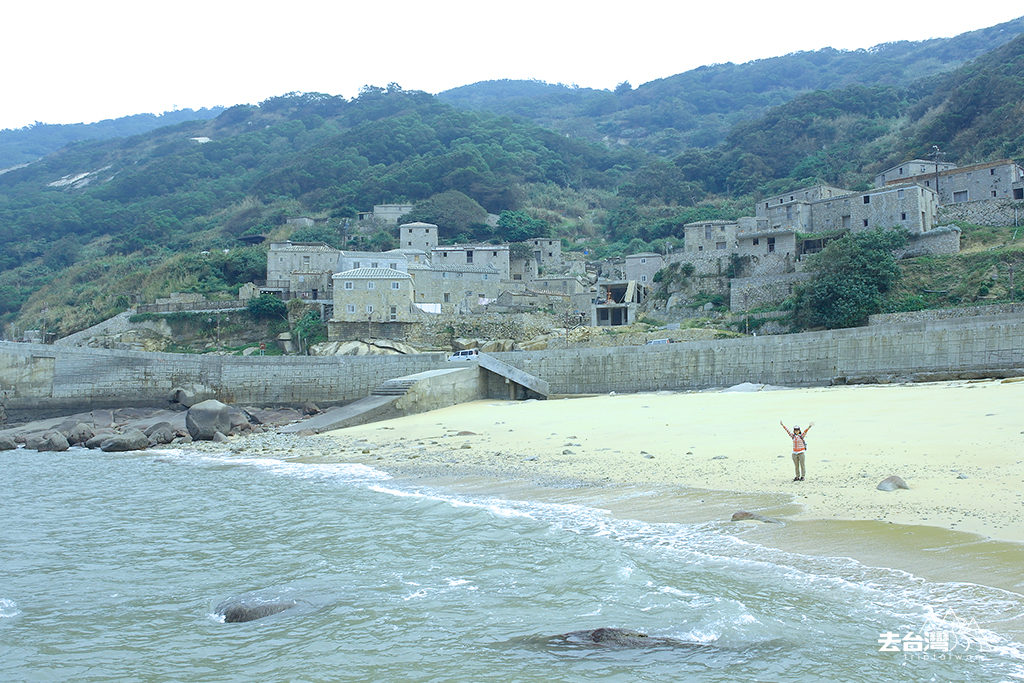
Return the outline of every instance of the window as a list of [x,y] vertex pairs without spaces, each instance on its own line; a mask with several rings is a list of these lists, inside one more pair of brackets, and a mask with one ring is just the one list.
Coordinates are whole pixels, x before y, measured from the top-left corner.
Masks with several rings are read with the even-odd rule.
[[492,254],[492,256],[496,257],[497,255],[497,251],[493,251]]
[[351,281],[345,281],[344,285],[344,289],[347,290],[353,290],[354,288],[354,283]]
[[775,251],[775,237],[769,237],[767,241],[768,252],[771,253]]
[[399,290],[400,288],[400,283],[397,281],[392,281],[391,284],[391,289],[394,290]]
[[961,202],[965,202],[969,200],[968,191],[964,190],[965,191],[955,191],[953,194],[953,203]]
[[553,252],[548,252],[548,257],[553,257]]
[[1024,199],[1024,188],[1015,188],[1013,191],[1013,199]]
[[[514,273],[513,278],[514,281],[518,281],[522,280],[522,275],[520,274],[515,274]],[[484,277],[486,280],[486,275]]]
[[360,262],[358,261],[354,261],[351,268],[356,269],[360,268]]
[[726,248],[726,242],[722,241],[718,242],[716,242],[716,250],[725,250]]
[[703,246],[698,246],[697,250],[699,251],[703,251]]
[[375,282],[371,281],[370,280],[367,284],[367,290],[371,290],[375,289]]
[[389,263],[389,267],[394,270],[397,270],[397,262],[393,262],[395,263]]
[[705,226],[705,239],[711,239],[711,226]]
[[990,175],[995,175],[995,169],[993,168],[994,169],[990,169]]
[[371,265],[372,268],[377,268],[379,264],[377,263],[379,262],[372,262]]
[[473,251],[470,250],[466,252],[466,263],[468,264],[472,264],[473,262]]
[[752,243],[753,246],[758,246],[759,244],[759,238],[753,238]]
[[868,219],[863,219],[862,221],[862,225],[863,227],[867,227],[868,225]]
[[407,243],[410,248],[412,246],[412,242],[410,241]]
[[303,265],[303,267],[308,269],[310,265],[310,256],[307,255],[302,257]]
[[647,275],[645,274],[644,273],[641,277],[641,282],[647,282]]
[[397,320],[397,309],[394,305],[390,307],[389,320],[393,321]]
[[346,312],[354,314],[356,309],[354,304],[347,304],[346,307]]
[[901,220],[905,221],[907,220],[906,216],[907,216],[906,212],[902,212],[901,215]]
[[997,195],[996,191],[995,190],[991,191],[991,197],[996,197]]
[[443,302],[445,303],[449,303],[450,301],[450,293],[447,292],[443,294]]
[[640,261],[641,264],[646,264],[647,260],[646,258],[641,258]]
[[448,252],[442,252],[442,256],[443,258],[447,258],[448,256]]
[[930,187],[930,180],[926,180],[925,184],[926,184],[927,187]]
[[863,203],[865,204],[869,204],[871,199],[870,195],[865,195],[863,198]]
[[899,189],[898,192],[898,197],[899,199],[903,199],[905,195],[905,190],[903,189]]

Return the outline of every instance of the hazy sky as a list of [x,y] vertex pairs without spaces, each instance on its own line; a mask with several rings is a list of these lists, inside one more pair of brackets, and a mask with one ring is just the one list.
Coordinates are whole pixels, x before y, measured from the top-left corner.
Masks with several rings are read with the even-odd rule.
[[292,91],[314,91],[353,97],[361,86],[397,82],[404,88],[436,92],[482,80],[527,78],[608,89],[625,80],[635,85],[707,64],[744,61],[825,47],[856,49],[891,41],[945,37],[1007,21],[1022,13],[1014,1],[965,6],[946,0],[919,3],[867,0],[847,3],[780,0],[701,2],[699,10],[691,0],[576,1],[398,0],[293,0],[286,2],[218,0],[5,0],[0,7],[0,128],[19,127],[37,121],[51,123],[88,122],[137,113],[255,102]]

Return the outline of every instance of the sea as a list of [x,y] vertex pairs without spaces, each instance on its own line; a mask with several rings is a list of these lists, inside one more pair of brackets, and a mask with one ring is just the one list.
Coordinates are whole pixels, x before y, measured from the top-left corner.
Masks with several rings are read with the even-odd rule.
[[[73,448],[65,453],[0,452],[0,681],[654,681],[1024,681],[1024,644],[1020,643],[1024,595],[976,582],[927,580],[908,571],[837,557],[772,548],[745,535],[746,526],[718,520],[687,524],[634,520],[619,507],[614,513],[568,491],[561,502],[424,485],[359,463],[306,463],[300,458],[173,449],[120,454]],[[640,646],[599,646],[577,632],[600,628],[629,629],[649,636]],[[227,623],[222,612],[231,603],[294,605],[278,613],[245,623]]]

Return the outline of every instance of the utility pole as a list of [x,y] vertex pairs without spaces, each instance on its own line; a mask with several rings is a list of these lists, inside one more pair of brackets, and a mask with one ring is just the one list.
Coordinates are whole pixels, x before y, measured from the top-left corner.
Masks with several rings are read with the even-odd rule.
[[944,154],[937,145],[933,145],[932,150],[932,154],[935,167],[935,190],[938,202],[941,204],[941,198],[939,195],[939,165],[940,157],[944,155]]

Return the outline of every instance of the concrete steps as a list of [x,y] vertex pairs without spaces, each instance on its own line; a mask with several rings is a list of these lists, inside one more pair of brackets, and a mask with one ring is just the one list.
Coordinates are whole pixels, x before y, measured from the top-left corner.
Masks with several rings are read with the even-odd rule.
[[411,387],[416,384],[418,380],[414,379],[406,379],[400,378],[388,380],[377,387],[370,392],[370,396],[403,396],[408,393]]

